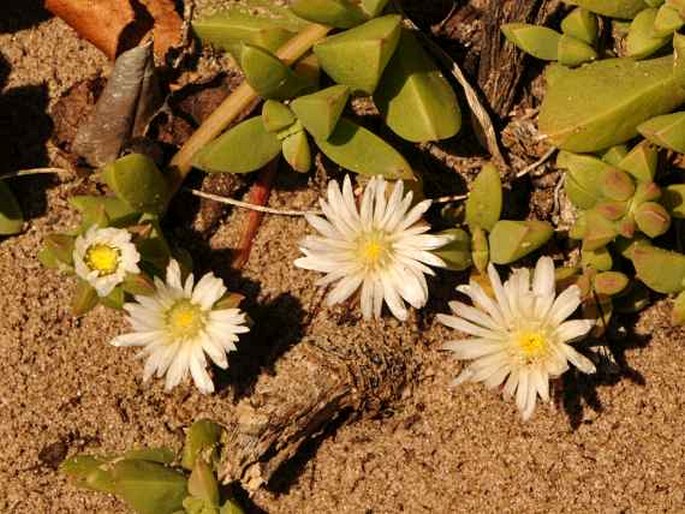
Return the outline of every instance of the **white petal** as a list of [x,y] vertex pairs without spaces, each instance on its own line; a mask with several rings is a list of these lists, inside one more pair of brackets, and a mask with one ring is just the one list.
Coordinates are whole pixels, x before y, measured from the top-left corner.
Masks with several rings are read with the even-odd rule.
[[595,324],[595,320],[587,320],[584,319],[580,320],[572,320],[564,322],[557,328],[556,333],[561,343],[562,342],[566,342],[574,340],[586,335],[592,329]]
[[534,274],[533,291],[536,295],[543,296],[555,296],[555,269],[553,261],[551,258],[545,256],[538,259]]
[[588,374],[593,373],[596,371],[595,365],[589,359],[578,352],[573,348],[569,345],[563,344],[561,347],[567,358],[574,366],[584,373]]
[[470,338],[468,339],[463,339],[450,341],[443,344],[442,349],[454,352],[455,356],[460,359],[475,359],[496,353],[503,350],[502,344],[483,338]]
[[559,324],[567,318],[577,309],[581,302],[581,292],[579,287],[574,284],[563,291],[555,300],[550,312],[550,323]]
[[182,289],[181,278],[181,272],[179,264],[175,259],[170,259],[167,267],[166,274],[166,283],[171,287],[177,289]]
[[214,385],[206,369],[206,363],[201,351],[195,352],[190,356],[190,371],[195,384],[202,394],[209,394],[214,392]]

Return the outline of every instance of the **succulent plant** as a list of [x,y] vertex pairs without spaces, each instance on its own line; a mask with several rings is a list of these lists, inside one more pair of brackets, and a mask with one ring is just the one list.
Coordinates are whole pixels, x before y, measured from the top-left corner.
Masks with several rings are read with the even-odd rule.
[[7,235],[12,235],[18,233],[22,230],[24,220],[22,212],[18,202],[12,191],[7,185],[4,180],[0,179],[0,236]]
[[75,485],[92,490],[113,494],[121,499],[137,514],[173,514],[183,512],[189,514],[242,514],[242,510],[230,496],[223,493],[216,477],[217,453],[220,443],[221,428],[215,423],[201,418],[188,429],[180,463],[175,453],[167,448],[147,448],[128,451],[120,455],[99,456],[81,455],[65,460],[60,469]]

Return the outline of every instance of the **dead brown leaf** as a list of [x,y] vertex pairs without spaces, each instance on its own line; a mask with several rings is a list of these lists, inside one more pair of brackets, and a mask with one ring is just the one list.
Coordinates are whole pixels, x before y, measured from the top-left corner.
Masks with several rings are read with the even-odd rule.
[[85,0],[46,0],[45,7],[66,22],[83,38],[90,42],[113,60],[121,53],[138,45],[151,36],[154,40],[154,48],[156,57],[162,60],[169,50],[182,44],[183,34],[183,23],[175,8],[174,0]]

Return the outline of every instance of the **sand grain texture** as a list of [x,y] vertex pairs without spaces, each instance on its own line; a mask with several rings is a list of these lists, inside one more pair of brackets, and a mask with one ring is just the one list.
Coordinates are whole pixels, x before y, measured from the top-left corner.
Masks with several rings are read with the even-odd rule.
[[[313,286],[316,275],[292,267],[298,241],[307,231],[304,220],[266,216],[249,262],[240,275],[226,269],[229,253],[237,242],[245,212],[229,213],[208,242],[193,237],[191,218],[171,231],[183,241],[192,241],[203,271],[209,267],[226,278],[231,288],[247,295],[246,308],[257,324],[252,335],[243,340],[217,395],[203,398],[188,383],[167,394],[159,381],[141,384],[142,363],[134,359],[135,351],[113,348],[107,342],[127,327],[119,314],[99,308],[78,321],[68,313],[73,280],[41,267],[35,257],[47,233],[72,227],[78,219],[65,201],[80,184],[68,176],[61,185],[28,177],[13,183],[24,192],[22,203],[34,215],[23,234],[0,243],[0,513],[122,513],[128,510],[112,497],[76,489],[54,470],[61,459],[79,452],[108,453],[143,445],[180,445],[183,429],[198,417],[207,416],[226,422],[232,420],[237,399],[248,395],[259,373],[268,373],[276,359],[305,334],[324,336],[347,346],[367,338],[402,338],[416,345],[416,373],[403,398],[377,416],[346,425],[311,446],[270,491],[262,490],[254,498],[255,505],[271,513],[524,512],[682,512],[685,507],[685,397],[682,393],[685,333],[668,325],[668,304],[660,302],[641,317],[635,329],[643,342],[624,353],[635,375],[610,386],[584,385],[593,406],[581,398],[577,428],[563,408],[541,407],[529,424],[520,423],[514,405],[473,384],[453,391],[447,387],[460,366],[436,349],[450,334],[433,321],[436,309],[444,308],[445,288],[422,316],[415,316],[405,327],[388,318],[380,323],[363,323],[345,309],[320,309],[321,295]],[[0,33],[0,52],[12,67],[6,89],[45,84],[51,102],[75,81],[107,68],[106,60],[57,19],[45,19],[33,25],[16,22]],[[279,182],[269,205],[305,208],[314,205],[323,182],[319,176],[309,189],[305,177],[287,177]],[[38,165],[29,154],[21,162]]]

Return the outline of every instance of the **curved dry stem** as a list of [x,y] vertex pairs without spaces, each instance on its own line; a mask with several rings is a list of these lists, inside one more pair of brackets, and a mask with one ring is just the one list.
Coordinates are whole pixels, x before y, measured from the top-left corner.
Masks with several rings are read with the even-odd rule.
[[[202,124],[185,143],[173,158],[171,162],[170,178],[172,190],[176,191],[191,168],[192,158],[197,151],[220,134],[224,130],[246,109],[257,100],[258,95],[250,85],[244,82],[229,95],[222,103]],[[330,31],[332,27],[316,24],[311,24],[303,28],[300,32],[281,47],[275,54],[286,64],[290,65],[309,51],[315,43],[321,39]]]

